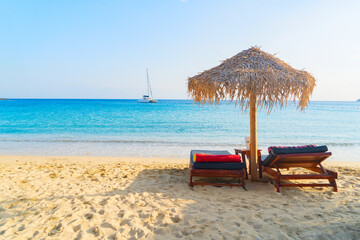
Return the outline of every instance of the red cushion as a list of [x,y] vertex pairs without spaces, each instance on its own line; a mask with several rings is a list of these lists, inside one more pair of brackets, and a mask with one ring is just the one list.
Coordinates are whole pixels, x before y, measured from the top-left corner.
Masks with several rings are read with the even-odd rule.
[[200,154],[195,154],[194,157],[194,162],[241,162],[241,157],[238,155],[218,155]]

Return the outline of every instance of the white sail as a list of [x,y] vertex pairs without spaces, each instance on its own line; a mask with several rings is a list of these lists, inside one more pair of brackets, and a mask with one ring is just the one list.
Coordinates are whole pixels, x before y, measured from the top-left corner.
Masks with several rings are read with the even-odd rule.
[[147,81],[147,95],[143,95],[142,99],[140,99],[139,98],[138,103],[157,103],[157,100],[153,98],[152,90],[151,87],[148,73],[148,69],[146,69]]

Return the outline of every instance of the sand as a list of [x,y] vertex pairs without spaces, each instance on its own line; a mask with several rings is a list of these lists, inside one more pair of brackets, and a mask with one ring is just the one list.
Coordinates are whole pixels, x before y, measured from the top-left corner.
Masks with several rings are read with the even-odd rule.
[[327,167],[339,172],[338,186],[340,192],[334,193],[331,188],[283,188],[281,193],[276,193],[269,177],[265,178],[263,183],[246,181],[248,191],[238,187],[195,186],[192,191],[188,186],[188,159],[148,159],[96,157],[52,157],[0,156],[0,239],[360,239],[360,163],[328,162]]

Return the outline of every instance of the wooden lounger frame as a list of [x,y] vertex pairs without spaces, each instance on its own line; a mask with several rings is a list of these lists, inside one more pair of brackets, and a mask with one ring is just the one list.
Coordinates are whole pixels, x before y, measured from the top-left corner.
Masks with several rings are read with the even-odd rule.
[[[245,190],[245,179],[246,173],[245,169],[235,170],[205,169],[194,169],[190,166],[190,180],[189,184],[191,188],[195,185],[203,185],[224,186],[240,186],[244,188]],[[239,182],[241,179],[241,182],[237,183],[220,183],[200,182],[193,182],[193,177],[219,177],[223,178],[227,177],[232,178],[239,178]]]
[[[337,176],[337,172],[332,171],[324,168],[320,163],[332,155],[332,152],[323,152],[321,153],[312,153],[290,154],[278,154],[274,160],[267,166],[262,166],[262,171],[263,171],[274,177],[276,190],[278,192],[280,192],[280,187],[333,187],[334,192],[337,192],[337,186],[336,182]],[[297,167],[305,168],[319,174],[299,174],[283,175],[280,171],[281,168],[288,168]],[[300,184],[292,183],[282,183],[281,180],[292,180],[292,179],[296,180],[315,179],[327,179],[330,183],[310,183],[306,184],[298,183]]]

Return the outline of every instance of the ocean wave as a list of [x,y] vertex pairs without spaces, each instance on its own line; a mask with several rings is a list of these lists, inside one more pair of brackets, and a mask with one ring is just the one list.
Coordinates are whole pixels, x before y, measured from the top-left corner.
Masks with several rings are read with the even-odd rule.
[[[186,141],[188,142],[180,141],[153,140],[130,140],[108,139],[110,140],[103,139],[99,140],[93,139],[88,140],[84,139],[0,139],[0,142],[12,142],[35,143],[102,143],[133,144],[140,144],[163,145],[170,145],[189,146],[193,145],[202,146],[217,146],[230,147],[239,146],[238,141],[234,141],[234,143],[224,142],[208,142],[200,141],[202,142],[194,141]],[[326,145],[329,147],[360,147],[360,143],[356,142],[339,143],[333,142],[321,142],[316,145]],[[285,145],[286,144],[282,144],[266,141],[265,143],[261,144],[261,146]],[[290,142],[287,145],[306,145],[310,143],[298,142]],[[283,142],[287,142],[285,139]]]
[[360,146],[360,143],[326,143],[322,145],[324,145],[338,147],[347,147]]
[[225,146],[233,146],[234,144],[227,143],[201,142],[190,142],[172,141],[168,141],[162,140],[164,141],[146,140],[83,140],[61,139],[60,140],[54,139],[50,140],[46,139],[0,139],[0,142],[19,142],[40,143],[114,143],[135,144],[162,144],[162,145],[166,144],[171,145],[204,145]]

